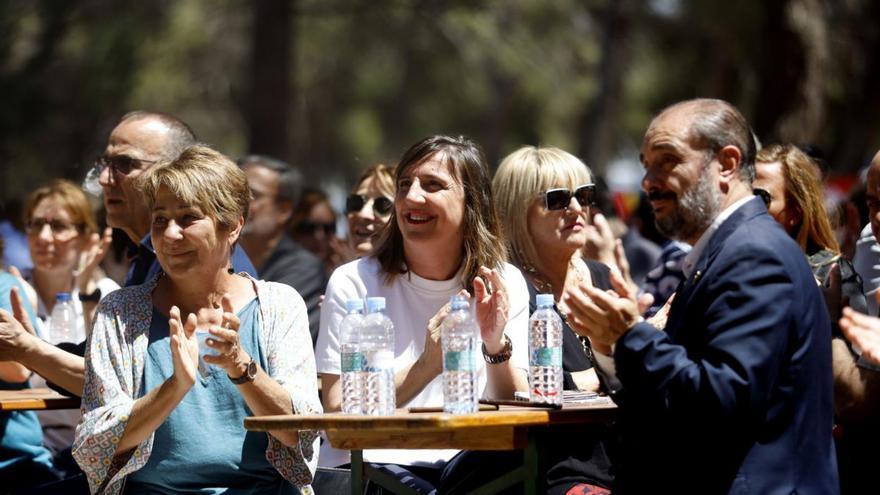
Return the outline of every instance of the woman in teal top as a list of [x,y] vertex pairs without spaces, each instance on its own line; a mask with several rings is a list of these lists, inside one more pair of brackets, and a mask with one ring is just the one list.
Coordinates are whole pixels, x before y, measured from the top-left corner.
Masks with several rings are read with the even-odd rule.
[[[115,291],[100,303],[87,349],[82,423],[78,429],[72,453],[88,477],[91,491],[142,493],[312,493],[310,485],[316,466],[317,432],[301,431],[246,432],[242,418],[253,415],[308,414],[321,412],[306,309],[301,297],[290,286],[254,280],[229,270],[231,254],[246,217],[250,194],[245,174],[223,155],[205,146],[193,146],[170,164],[154,166],[140,180],[152,217],[151,236],[163,273],[145,284]],[[197,338],[197,329],[207,332],[207,339]]]
[[[53,481],[58,479],[53,469],[51,453],[43,446],[41,426],[34,412],[0,412],[0,486],[2,490],[15,491]],[[15,362],[0,362],[0,390],[18,390],[28,388],[29,369]],[[8,273],[0,270],[0,308],[11,313],[12,309],[10,298],[11,289],[16,288],[19,294],[24,294],[23,288],[17,279]],[[29,317],[34,321],[35,316],[29,303],[22,297],[22,302]],[[0,239],[0,257],[2,254],[2,239]]]

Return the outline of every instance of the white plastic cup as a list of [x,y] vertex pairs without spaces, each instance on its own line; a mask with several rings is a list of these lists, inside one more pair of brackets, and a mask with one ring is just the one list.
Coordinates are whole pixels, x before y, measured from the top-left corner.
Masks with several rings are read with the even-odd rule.
[[213,356],[219,355],[212,348],[208,346],[206,340],[213,337],[207,329],[196,329],[195,334],[198,342],[199,356],[199,368],[203,373],[208,369],[209,363],[205,362],[204,358],[206,355]]

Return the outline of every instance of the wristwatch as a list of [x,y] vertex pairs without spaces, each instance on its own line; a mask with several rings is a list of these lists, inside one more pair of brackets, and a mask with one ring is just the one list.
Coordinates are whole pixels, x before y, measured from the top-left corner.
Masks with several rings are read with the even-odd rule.
[[505,333],[502,338],[503,345],[502,349],[498,353],[493,355],[488,353],[484,342],[482,345],[482,353],[485,361],[490,364],[497,364],[502,363],[510,359],[512,355],[513,345]]
[[78,299],[82,302],[99,302],[102,295],[101,288],[96,288],[92,293],[86,294],[79,292],[78,295]]
[[238,378],[233,378],[227,375],[231,382],[237,385],[239,385],[251,382],[255,379],[258,370],[258,366],[254,358],[252,357],[246,368],[245,372]]

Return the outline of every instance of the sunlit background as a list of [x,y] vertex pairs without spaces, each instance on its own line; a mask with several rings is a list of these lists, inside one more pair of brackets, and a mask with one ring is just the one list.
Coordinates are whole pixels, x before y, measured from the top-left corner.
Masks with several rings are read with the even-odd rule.
[[393,164],[409,144],[431,133],[468,134],[482,144],[491,165],[522,144],[556,145],[577,154],[597,172],[606,173],[611,188],[626,192],[638,187],[637,147],[651,115],[670,102],[701,95],[730,99],[748,116],[762,142],[784,141],[814,145],[823,152],[842,190],[880,146],[880,2],[865,0],[706,1],[670,0],[515,0],[493,1],[195,0],[124,2],[108,0],[5,0],[0,5],[0,192],[5,200],[21,197],[51,176],[81,180],[95,155],[101,154],[111,127],[122,114],[135,108],[171,112],[190,124],[201,139],[234,158],[251,151],[281,157],[301,168],[310,182],[341,196],[361,169],[378,162]]

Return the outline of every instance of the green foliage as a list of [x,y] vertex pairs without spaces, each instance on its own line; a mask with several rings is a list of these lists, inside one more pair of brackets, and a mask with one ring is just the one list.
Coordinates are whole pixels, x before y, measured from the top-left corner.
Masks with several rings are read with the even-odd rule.
[[[289,161],[301,166],[313,183],[340,177],[352,180],[362,168],[379,161],[393,164],[407,146],[426,135],[436,133],[467,133],[483,144],[492,165],[522,144],[548,144],[578,152],[594,117],[591,108],[604,108],[612,140],[611,153],[637,145],[652,113],[675,100],[697,96],[719,96],[737,103],[750,118],[774,100],[773,75],[799,69],[790,63],[805,48],[796,44],[771,49],[788,5],[809,5],[813,0],[713,2],[690,0],[562,0],[452,1],[430,0],[291,0],[293,20],[290,34],[292,103],[277,109],[279,121],[288,121]],[[247,119],[254,62],[251,51],[254,3],[231,0],[191,0],[139,2],[41,0],[0,2],[0,89],[4,108],[0,115],[0,193],[7,197],[28,190],[49,176],[82,177],[92,156],[102,151],[109,130],[120,115],[135,108],[172,112],[191,124],[202,139],[234,157],[251,150]],[[852,1],[847,7],[826,6],[832,65],[821,83],[829,108],[839,109],[812,139],[835,150],[835,139],[846,140],[851,94],[870,102],[876,92],[863,83],[871,72],[870,53],[880,54],[876,23],[857,23],[878,9]],[[622,98],[612,99],[600,83],[616,43],[627,43],[619,64]],[[867,154],[879,125],[862,122],[870,129],[842,148]],[[771,138],[785,107],[761,117]],[[623,31],[605,15],[618,7]],[[591,164],[600,171],[611,157],[604,152]]]

